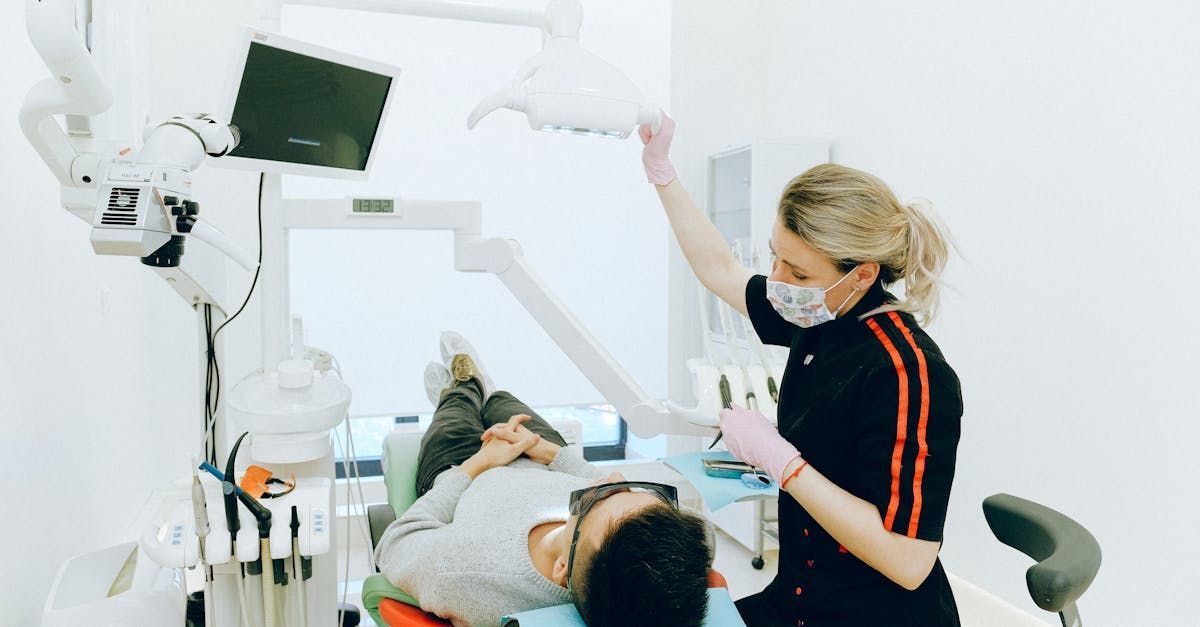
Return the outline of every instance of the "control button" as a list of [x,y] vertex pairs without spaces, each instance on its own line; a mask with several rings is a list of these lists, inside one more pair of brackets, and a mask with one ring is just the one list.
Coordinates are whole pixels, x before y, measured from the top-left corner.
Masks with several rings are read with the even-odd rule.
[[802,589],[801,587],[797,587],[795,590],[795,595],[798,596],[802,595]]
[[810,533],[809,529],[805,528],[804,530],[803,528],[803,534],[806,538],[807,537],[811,534]]

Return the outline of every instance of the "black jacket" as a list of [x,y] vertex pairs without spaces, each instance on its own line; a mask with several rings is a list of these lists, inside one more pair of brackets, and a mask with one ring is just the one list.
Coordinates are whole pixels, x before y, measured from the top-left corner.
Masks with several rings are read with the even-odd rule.
[[[766,276],[753,276],[746,288],[747,307],[757,333],[765,343],[791,347],[780,391],[778,417],[780,433],[796,446],[808,462],[839,487],[875,505],[885,526],[895,533],[940,543],[955,467],[962,409],[960,383],[939,349],[908,313],[877,310],[895,299],[876,283],[853,309],[835,320],[804,330],[780,318],[766,298]],[[959,626],[957,608],[940,559],[923,585],[914,591],[905,590],[854,556],[823,530],[793,498],[780,497],[780,567],[776,579],[761,593],[738,603],[750,627],[761,625],[849,626],[906,625],[932,627]]]

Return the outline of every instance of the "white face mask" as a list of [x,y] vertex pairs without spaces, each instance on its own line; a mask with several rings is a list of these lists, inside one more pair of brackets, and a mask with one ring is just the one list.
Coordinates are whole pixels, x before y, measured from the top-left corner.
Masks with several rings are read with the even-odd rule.
[[825,294],[841,283],[855,271],[857,266],[828,288],[794,286],[788,283],[767,280],[767,298],[774,308],[785,320],[802,328],[810,328],[834,319],[841,310],[857,292],[857,288],[845,299],[835,312],[831,312],[825,304]]

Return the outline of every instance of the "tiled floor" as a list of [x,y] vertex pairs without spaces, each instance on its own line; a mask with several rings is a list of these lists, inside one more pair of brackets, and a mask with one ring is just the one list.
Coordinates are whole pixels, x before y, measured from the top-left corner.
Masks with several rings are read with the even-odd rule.
[[[769,551],[764,555],[765,565],[762,570],[755,570],[750,563],[753,556],[751,552],[723,533],[717,532],[717,550],[714,566],[727,580],[731,596],[736,599],[758,592],[769,583],[774,576],[777,568],[778,558],[778,551]],[[350,556],[350,572],[351,580],[348,597],[350,603],[362,607],[360,595],[362,580],[371,572],[367,552],[363,550],[354,550]],[[339,565],[339,573],[345,567],[343,560]]]

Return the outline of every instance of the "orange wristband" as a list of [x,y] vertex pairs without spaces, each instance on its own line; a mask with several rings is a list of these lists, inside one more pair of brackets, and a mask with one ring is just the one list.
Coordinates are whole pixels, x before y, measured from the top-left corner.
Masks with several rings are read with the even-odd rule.
[[808,466],[808,462],[806,460],[802,460],[802,464],[785,479],[780,485],[780,489],[786,491],[786,486],[788,482],[798,476],[802,470],[803,470]]

